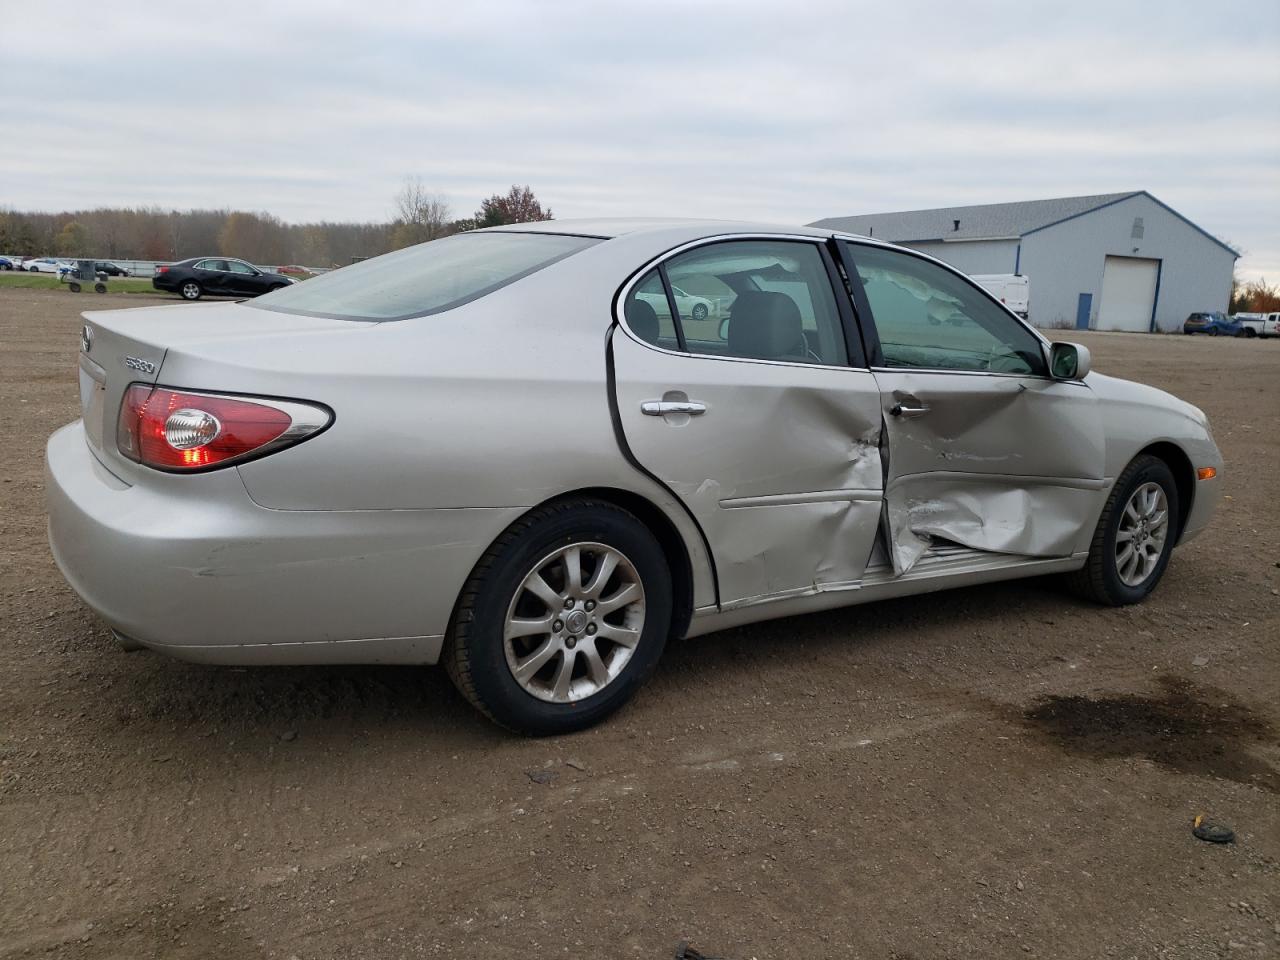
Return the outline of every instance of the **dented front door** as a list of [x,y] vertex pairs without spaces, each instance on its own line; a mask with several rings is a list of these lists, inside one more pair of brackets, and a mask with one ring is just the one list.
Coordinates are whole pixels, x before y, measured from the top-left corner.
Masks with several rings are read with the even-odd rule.
[[1035,557],[1071,556],[1091,525],[1105,486],[1103,432],[1096,398],[1086,384],[1053,381],[1045,378],[880,369],[874,373],[880,385],[889,452],[886,491],[886,517],[895,572],[906,572],[938,537],[979,550]]
[[968,278],[932,260],[899,249],[842,241],[840,245],[862,327],[871,344],[872,368],[880,389],[888,452],[886,476],[886,526],[895,573],[905,573],[939,539],[979,550],[1033,557],[1064,557],[1084,548],[1106,487],[1104,435],[1097,400],[1086,383],[1050,379],[1042,340]]

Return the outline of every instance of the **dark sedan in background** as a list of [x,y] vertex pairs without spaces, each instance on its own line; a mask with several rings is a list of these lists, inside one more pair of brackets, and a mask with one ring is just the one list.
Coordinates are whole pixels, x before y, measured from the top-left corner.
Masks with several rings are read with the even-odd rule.
[[176,263],[157,267],[153,282],[155,289],[178,293],[185,299],[195,301],[206,295],[221,296],[254,297],[286,286],[295,282],[287,277],[265,271],[244,261],[230,258],[213,257],[209,258],[192,258]]
[[1203,333],[1212,336],[1241,336],[1243,329],[1243,325],[1220,312],[1200,312],[1190,314],[1184,324],[1184,334],[1191,334]]

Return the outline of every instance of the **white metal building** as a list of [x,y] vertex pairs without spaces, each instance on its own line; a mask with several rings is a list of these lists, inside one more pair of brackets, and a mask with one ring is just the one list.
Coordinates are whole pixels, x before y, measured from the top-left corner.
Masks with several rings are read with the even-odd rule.
[[1030,320],[1040,327],[1139,331],[1178,330],[1190,312],[1227,310],[1237,252],[1148,193],[1137,192],[830,218],[812,224],[903,244],[930,254],[970,274],[1022,274],[1030,278]]

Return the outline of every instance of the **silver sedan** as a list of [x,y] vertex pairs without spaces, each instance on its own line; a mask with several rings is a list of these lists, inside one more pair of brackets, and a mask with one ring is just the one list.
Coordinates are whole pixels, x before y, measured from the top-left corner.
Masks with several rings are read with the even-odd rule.
[[[1092,372],[1085,347],[1048,341],[965,276],[928,256],[868,239],[809,229],[711,222],[587,221],[528,224],[458,235],[380,257],[244,303],[163,306],[85,314],[78,365],[83,418],[52,435],[47,450],[51,547],[67,580],[129,649],[146,648],[210,664],[444,663],[463,695],[498,723],[529,733],[561,733],[600,721],[632,696],[654,668],[666,642],[754,621],[976,583],[1060,573],[1101,604],[1137,603],[1158,584],[1174,548],[1204,528],[1219,497],[1221,459],[1202,411],[1156,389]],[[718,306],[714,313],[678,309],[678,292]]]

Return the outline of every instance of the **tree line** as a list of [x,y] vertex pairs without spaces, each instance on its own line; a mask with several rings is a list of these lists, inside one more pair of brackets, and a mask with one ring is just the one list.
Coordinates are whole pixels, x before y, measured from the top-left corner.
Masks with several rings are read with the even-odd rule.
[[394,197],[392,217],[387,221],[287,223],[271,213],[220,209],[165,210],[159,207],[101,208],[59,212],[0,210],[0,254],[24,256],[92,257],[106,259],[172,261],[207,255],[232,256],[266,265],[337,266],[466,230],[512,223],[552,219],[552,210],[544,208],[528,186],[513,186],[504,194],[495,194],[483,200],[473,216],[455,219],[446,200],[428,190],[419,178],[408,178]]
[[1229,309],[1231,313],[1267,313],[1280,311],[1280,287],[1269,284],[1262,278],[1243,284],[1233,277],[1233,286]]

